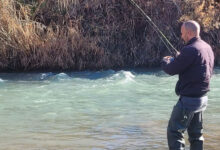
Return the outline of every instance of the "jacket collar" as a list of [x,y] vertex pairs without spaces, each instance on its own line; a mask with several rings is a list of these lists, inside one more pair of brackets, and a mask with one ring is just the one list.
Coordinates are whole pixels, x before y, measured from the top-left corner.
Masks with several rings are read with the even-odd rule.
[[188,41],[186,45],[189,45],[193,43],[197,40],[201,38],[199,37],[194,37]]

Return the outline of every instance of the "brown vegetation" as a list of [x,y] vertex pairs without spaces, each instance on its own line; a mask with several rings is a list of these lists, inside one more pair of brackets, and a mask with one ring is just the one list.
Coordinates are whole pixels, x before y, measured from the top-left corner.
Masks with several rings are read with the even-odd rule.
[[[0,0],[0,70],[5,71],[19,71],[42,70],[74,70],[97,69],[119,68],[123,67],[156,66],[159,64],[161,57],[168,53],[165,47],[143,16],[130,4],[128,0],[34,0],[30,1],[20,0]],[[190,0],[186,2],[178,0],[135,0],[152,19],[177,48],[182,47],[179,30],[182,21],[190,19],[195,19],[202,25],[202,37],[212,45],[217,57],[217,63],[220,62],[220,22],[219,1],[215,0]]]

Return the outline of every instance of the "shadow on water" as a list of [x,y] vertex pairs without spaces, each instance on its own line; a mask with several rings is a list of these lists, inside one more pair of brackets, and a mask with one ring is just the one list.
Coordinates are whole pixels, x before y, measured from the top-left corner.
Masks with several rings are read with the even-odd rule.
[[76,78],[92,80],[96,80],[110,77],[116,74],[122,74],[125,72],[130,73],[136,76],[139,75],[151,75],[160,77],[167,76],[160,68],[155,68],[153,69],[136,69],[120,70],[116,70],[96,71],[92,71],[72,72],[55,72],[35,73],[0,73],[0,79],[8,81],[37,81],[52,80],[50,81],[57,80],[62,80]]
[[215,67],[214,72],[214,74],[220,74],[220,67]]
[[[4,80],[9,81],[36,81],[53,80],[62,80],[76,78],[92,80],[96,80],[110,77],[116,74],[119,74],[125,72],[129,72],[134,75],[136,76],[141,75],[150,75],[158,77],[165,77],[169,76],[162,71],[161,68],[155,68],[147,69],[141,68],[137,68],[135,69],[116,70],[96,71],[92,71],[72,72],[53,72],[33,73],[0,73],[0,79],[4,81]],[[217,75],[220,74],[220,67],[216,67],[213,73]]]

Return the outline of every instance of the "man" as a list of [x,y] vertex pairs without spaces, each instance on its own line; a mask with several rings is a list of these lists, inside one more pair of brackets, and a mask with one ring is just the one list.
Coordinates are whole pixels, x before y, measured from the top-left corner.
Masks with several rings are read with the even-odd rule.
[[168,145],[170,150],[185,150],[184,132],[187,130],[189,137],[190,146],[190,150],[203,150],[203,125],[202,116],[203,112],[206,108],[208,99],[207,94],[209,90],[209,85],[211,76],[212,76],[214,64],[214,55],[212,49],[209,44],[203,41],[200,37],[200,26],[197,22],[190,20],[191,21],[184,22],[181,29],[182,38],[186,44],[180,52],[175,58],[168,56],[164,57],[162,63],[162,67],[165,72],[170,75],[179,74],[179,79],[176,85],[176,89],[175,90],[177,95],[180,96],[178,102],[174,107],[169,121],[167,131]]

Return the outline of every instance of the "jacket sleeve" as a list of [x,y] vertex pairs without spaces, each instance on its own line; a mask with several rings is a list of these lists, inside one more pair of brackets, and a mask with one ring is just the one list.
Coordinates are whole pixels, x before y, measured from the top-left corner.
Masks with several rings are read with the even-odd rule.
[[162,67],[162,68],[166,73],[170,75],[174,75],[179,74],[185,71],[194,61],[196,54],[194,53],[196,53],[194,48],[183,48],[180,53],[174,60],[169,62],[164,61],[163,60],[161,65]]

